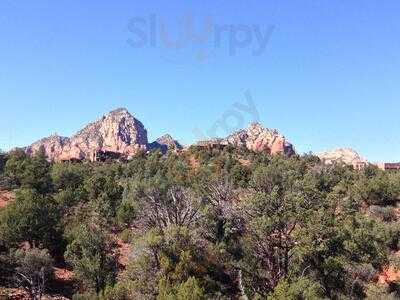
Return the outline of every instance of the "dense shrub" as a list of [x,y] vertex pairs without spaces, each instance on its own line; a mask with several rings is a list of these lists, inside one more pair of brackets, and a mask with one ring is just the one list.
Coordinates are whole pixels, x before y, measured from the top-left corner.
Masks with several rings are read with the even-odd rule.
[[51,197],[42,195],[33,190],[20,190],[16,196],[16,200],[7,206],[4,210],[0,211],[0,241],[9,247],[16,246],[20,243],[24,242],[28,242],[31,246],[36,247],[42,246],[54,252],[62,251],[63,247],[62,232],[62,226],[60,220],[60,212],[57,205]]
[[53,276],[53,260],[47,251],[48,250],[41,250],[37,248],[33,248],[25,250],[17,250],[12,254],[12,258],[15,264],[14,275],[14,279],[18,287],[23,287],[34,300],[40,300],[49,282]]
[[69,264],[73,267],[76,278],[81,282],[84,287],[97,293],[104,289],[109,284],[113,284],[116,278],[117,260],[116,256],[113,250],[114,246],[112,242],[100,228],[93,224],[94,225],[82,225],[75,229],[70,238],[71,240],[67,247],[65,254],[65,256]]
[[50,164],[43,152],[40,151],[33,156],[27,156],[23,150],[16,150],[9,154],[5,167],[5,173],[13,187],[21,187],[34,189],[38,192],[44,194],[50,192],[52,188],[52,184],[50,174]]
[[393,173],[380,171],[374,176],[369,177],[363,177],[358,181],[357,185],[358,189],[357,191],[362,199],[366,202],[371,205],[392,205],[399,198],[400,194],[400,177],[397,173]]

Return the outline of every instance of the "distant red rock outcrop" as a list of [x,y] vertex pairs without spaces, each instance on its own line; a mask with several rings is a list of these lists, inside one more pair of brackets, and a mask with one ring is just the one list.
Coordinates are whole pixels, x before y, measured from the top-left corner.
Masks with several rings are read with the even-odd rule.
[[246,129],[240,130],[223,139],[215,139],[207,141],[202,141],[197,144],[199,146],[225,146],[229,145],[235,147],[242,147],[257,152],[263,152],[274,155],[277,154],[282,154],[288,156],[295,154],[294,146],[282,135],[276,130],[272,130],[264,127],[258,123],[253,123]]
[[76,160],[96,160],[97,153],[102,152],[107,152],[118,153],[127,157],[133,156],[140,150],[146,150],[148,142],[147,137],[147,132],[142,123],[136,119],[125,109],[121,108],[113,111],[105,115],[101,118],[87,126],[70,138],[55,135],[42,139],[26,148],[27,154],[33,154],[41,150],[44,151],[49,160],[59,161]]
[[351,165],[355,168],[358,169],[366,167],[369,163],[365,158],[361,157],[359,153],[354,150],[350,148],[340,148],[322,152],[314,154],[319,157],[321,161],[327,164],[341,163],[344,164]]

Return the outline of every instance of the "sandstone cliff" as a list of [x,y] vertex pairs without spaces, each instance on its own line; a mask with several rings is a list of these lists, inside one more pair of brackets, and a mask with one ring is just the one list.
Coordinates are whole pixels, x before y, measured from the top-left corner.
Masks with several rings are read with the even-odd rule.
[[55,135],[43,139],[26,148],[27,154],[32,154],[42,149],[50,160],[60,161],[67,160],[95,160],[98,152],[109,152],[118,153],[129,158],[134,155],[140,150],[147,150],[147,132],[142,123],[136,119],[124,108],[120,108],[105,115],[101,118],[87,126],[70,138],[62,137]]
[[42,149],[45,153],[49,160],[56,160],[63,155],[64,155],[65,150],[64,149],[65,146],[69,145],[70,142],[69,138],[56,135],[52,135],[52,136],[44,138],[34,143],[30,146],[26,148],[26,150],[27,154],[31,155],[37,152]]
[[293,155],[295,152],[293,145],[287,141],[285,137],[276,130],[267,129],[258,123],[253,123],[246,129],[238,131],[222,139],[215,139],[207,141],[202,141],[197,144],[199,146],[203,146],[230,145],[234,147],[243,147],[256,152],[265,152],[269,154],[282,154],[288,156]]

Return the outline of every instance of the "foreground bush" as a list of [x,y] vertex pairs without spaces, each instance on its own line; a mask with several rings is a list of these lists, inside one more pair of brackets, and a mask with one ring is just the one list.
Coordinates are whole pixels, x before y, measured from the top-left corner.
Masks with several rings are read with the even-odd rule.
[[49,282],[53,276],[53,260],[47,251],[35,248],[23,250],[17,250],[11,254],[11,259],[15,265],[14,274],[14,280],[17,286],[23,288],[30,296],[34,300],[40,300]]

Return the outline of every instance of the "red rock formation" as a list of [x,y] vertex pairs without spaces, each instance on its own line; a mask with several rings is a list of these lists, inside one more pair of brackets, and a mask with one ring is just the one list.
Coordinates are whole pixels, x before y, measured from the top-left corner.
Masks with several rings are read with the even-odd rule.
[[[73,161],[88,160],[93,161],[98,159],[98,154],[116,154],[109,157],[119,157],[128,159],[136,154],[141,150],[156,149],[161,149],[164,153],[169,149],[181,150],[183,147],[169,135],[164,136],[152,143],[148,145],[147,132],[142,123],[136,119],[125,109],[117,109],[107,114],[98,120],[88,125],[76,134],[69,138],[55,135],[42,139],[26,148],[26,152],[31,155],[40,151],[44,151],[49,160],[56,161]],[[269,154],[281,154],[289,156],[295,153],[294,148],[286,139],[275,130],[267,129],[257,123],[253,123],[248,128],[236,132],[224,139],[217,139],[198,143],[197,145],[212,148],[223,148],[228,145],[235,147],[244,147],[250,150],[258,152],[265,152]]]
[[49,137],[41,140],[33,144],[26,149],[28,154],[33,154],[42,149],[49,159],[55,161],[78,160],[94,160],[98,151],[119,153],[127,157],[135,155],[138,151],[147,149],[147,132],[142,123],[136,119],[125,109],[117,109],[107,114],[98,120],[90,124],[70,138],[62,137],[55,135]]
[[356,151],[350,148],[341,148],[323,152],[315,154],[321,159],[321,161],[327,164],[341,163],[351,165],[356,169],[360,169],[368,165],[370,163],[366,159],[362,158]]
[[200,146],[204,146],[208,144],[230,145],[236,147],[244,147],[250,150],[257,152],[265,152],[269,154],[282,154],[288,156],[293,155],[295,152],[293,145],[287,141],[285,137],[279,134],[278,131],[265,128],[259,123],[253,123],[246,129],[238,131],[232,134],[224,139],[218,139],[207,141],[200,142],[196,145]]

